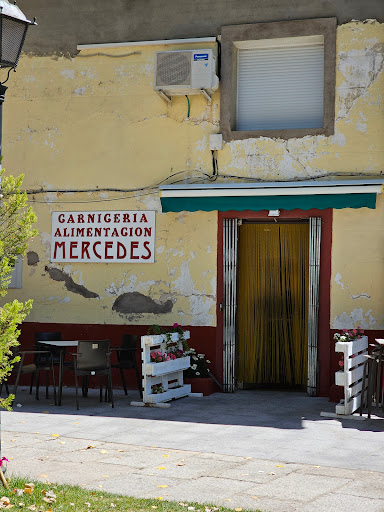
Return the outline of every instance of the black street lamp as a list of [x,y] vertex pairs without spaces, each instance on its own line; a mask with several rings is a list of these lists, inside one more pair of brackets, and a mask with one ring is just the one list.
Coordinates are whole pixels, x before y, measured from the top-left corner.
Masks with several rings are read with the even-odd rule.
[[[16,5],[16,1],[12,4],[7,0],[0,0],[0,68],[9,68],[8,75],[5,81],[0,83],[0,160],[2,155],[2,127],[3,105],[7,88],[4,84],[8,79],[11,71],[15,69],[18,63],[21,52],[29,25],[35,25],[37,21],[30,22]],[[1,159],[0,161],[0,170],[1,168]]]

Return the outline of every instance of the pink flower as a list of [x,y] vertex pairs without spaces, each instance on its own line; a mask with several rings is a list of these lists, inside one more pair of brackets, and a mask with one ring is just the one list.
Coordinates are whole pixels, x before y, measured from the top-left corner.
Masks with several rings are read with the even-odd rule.
[[357,334],[357,330],[355,329],[353,329],[353,334]]
[[342,332],[346,332],[345,333],[349,331],[347,329],[343,329]]
[[343,367],[344,365],[344,361],[342,360],[340,361],[338,362],[340,363],[338,363],[340,367]]
[[177,357],[173,354],[170,355],[170,356],[172,360],[175,360],[176,358]]
[[360,339],[361,339],[361,336],[359,334],[357,338]]
[[2,457],[0,461],[0,467],[2,465],[4,461],[9,462],[9,460],[7,459],[8,458]]
[[177,328],[181,326],[177,323],[174,323],[173,326],[173,328]]
[[364,330],[362,329],[361,328],[361,333],[364,334]]

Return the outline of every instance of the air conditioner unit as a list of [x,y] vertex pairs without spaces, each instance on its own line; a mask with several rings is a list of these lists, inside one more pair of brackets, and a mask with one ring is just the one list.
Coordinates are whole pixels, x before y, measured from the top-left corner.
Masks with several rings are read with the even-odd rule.
[[170,96],[177,95],[182,95],[199,94],[203,90],[210,94],[218,89],[219,80],[216,74],[216,60],[211,49],[204,50],[184,50],[156,52],[155,59],[155,66],[154,89],[162,92]]

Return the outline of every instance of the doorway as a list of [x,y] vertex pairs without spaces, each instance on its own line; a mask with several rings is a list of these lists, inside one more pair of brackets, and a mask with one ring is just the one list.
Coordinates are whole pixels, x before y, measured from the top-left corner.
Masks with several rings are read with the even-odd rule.
[[[253,384],[260,379],[260,372],[255,379],[255,358],[256,350],[249,341],[248,348],[252,353],[243,355],[244,363],[249,365],[249,374],[240,373],[239,380],[239,330],[238,321],[239,317],[238,298],[239,234],[243,226],[251,221],[260,225],[274,226],[274,222],[269,224],[262,212],[257,217],[257,212],[245,219],[235,215],[226,217],[222,215],[222,267],[223,273],[220,309],[222,316],[223,388],[224,392],[231,392],[245,384]],[[284,218],[279,219],[278,226],[284,225],[284,221],[293,225],[303,225],[308,227],[296,229],[307,231],[307,236],[302,234],[300,243],[304,245],[306,236],[308,250],[307,255],[308,284],[307,289],[307,300],[303,300],[299,303],[307,307],[307,337],[300,356],[302,362],[291,366],[291,380],[287,379],[287,371],[283,378],[289,382],[305,382],[308,395],[315,396],[319,394],[320,366],[318,358],[319,318],[321,231],[322,219],[309,214],[297,216],[297,213],[284,212]],[[278,229],[279,248],[282,239],[286,239],[282,248],[278,249],[278,254],[289,251],[285,246],[291,247],[291,251],[298,242],[290,230],[295,228],[287,228],[287,234],[282,236],[282,229]],[[324,341],[323,350],[329,350],[325,342],[328,335],[325,328],[329,321],[329,310],[323,310],[322,316],[324,329],[322,330]],[[288,271],[284,273],[280,272],[280,289],[282,285],[282,276],[285,275],[284,285],[289,298],[292,293],[291,285],[287,286],[287,279],[291,277],[288,264]],[[327,236],[323,251],[326,255],[327,269],[330,273],[330,236]],[[274,332],[273,337],[277,347],[286,346],[281,340],[282,334]],[[329,306],[329,282],[326,288],[327,296],[323,302]],[[284,352],[289,354],[292,347],[288,342]],[[307,350],[307,374],[304,362],[305,350]],[[249,274],[245,273],[244,280],[247,284]],[[260,250],[254,247],[250,253]],[[294,342],[298,343],[297,338],[293,335]],[[306,259],[301,252],[301,260]],[[241,254],[247,254],[247,248]],[[281,358],[281,349],[277,357]],[[327,235],[332,232],[328,228]],[[286,355],[285,366],[288,360]],[[325,386],[325,373],[323,381]],[[279,324],[284,324],[282,319]],[[301,372],[300,378],[297,372]]]
[[237,318],[237,384],[239,388],[248,388],[260,386],[303,388],[307,385],[308,367],[308,295],[309,273],[309,224],[307,220],[299,223],[244,223],[239,227],[238,262]]

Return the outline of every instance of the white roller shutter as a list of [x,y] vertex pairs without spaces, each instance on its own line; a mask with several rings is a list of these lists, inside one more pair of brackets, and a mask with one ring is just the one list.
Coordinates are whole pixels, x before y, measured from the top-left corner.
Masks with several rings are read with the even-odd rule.
[[321,128],[323,124],[324,57],[324,47],[321,43],[301,46],[242,49],[238,50],[237,114],[237,130],[242,131],[305,128]]

